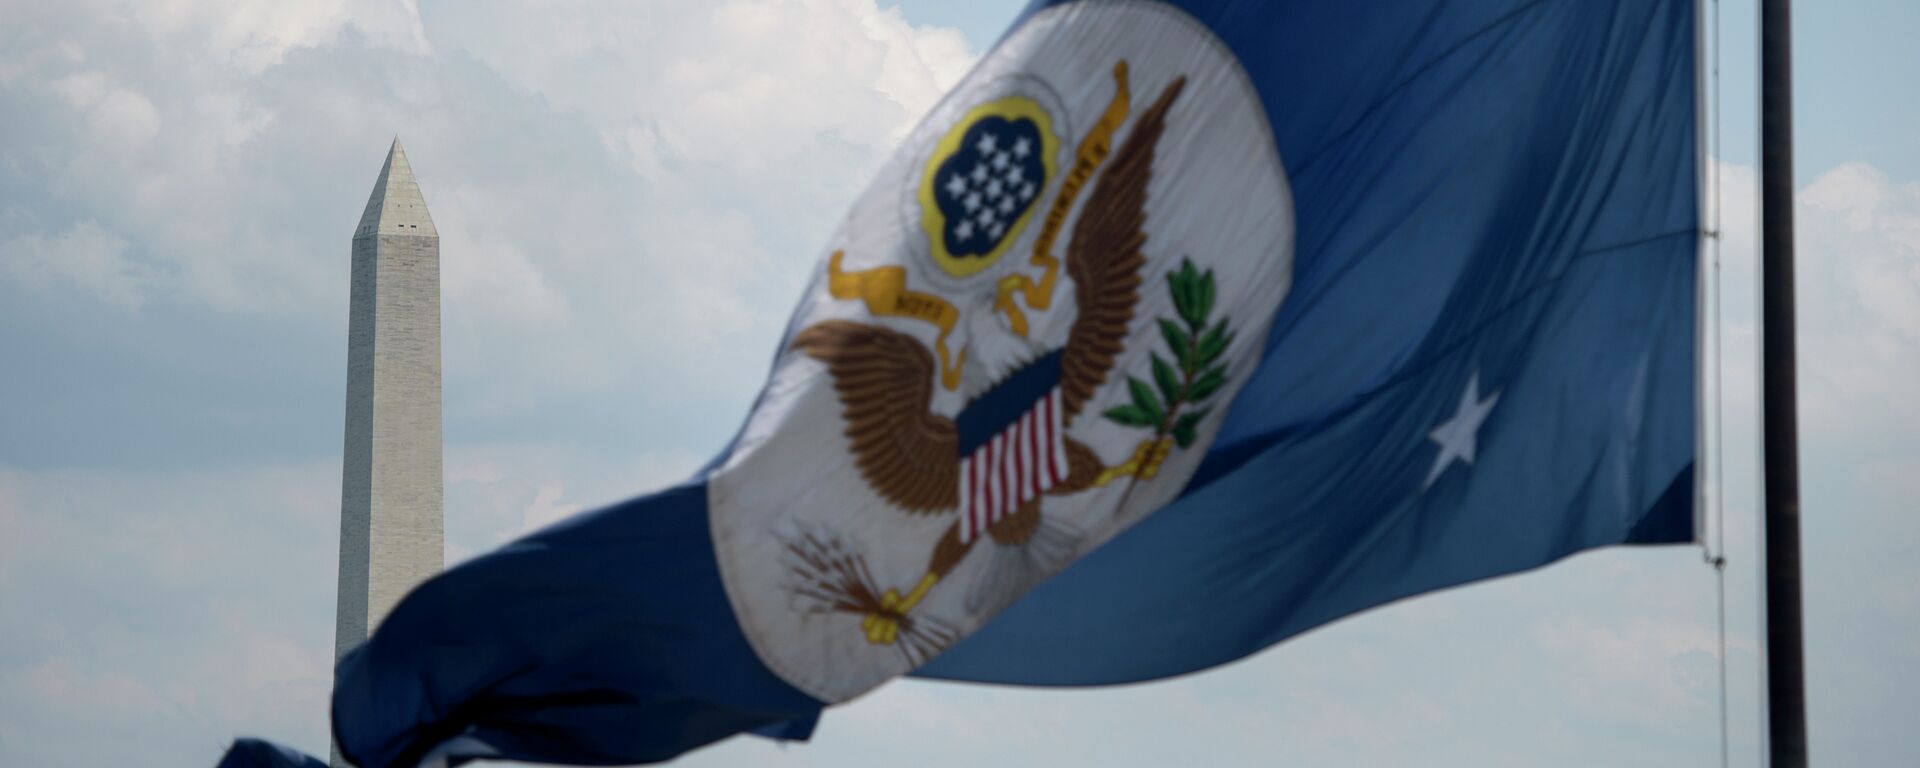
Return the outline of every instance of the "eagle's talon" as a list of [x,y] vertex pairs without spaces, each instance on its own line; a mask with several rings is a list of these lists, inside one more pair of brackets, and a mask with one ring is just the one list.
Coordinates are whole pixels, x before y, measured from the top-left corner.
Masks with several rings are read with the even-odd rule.
[[889,589],[880,596],[878,609],[865,615],[861,624],[862,632],[870,643],[879,645],[892,643],[892,637],[897,636],[897,627],[903,613],[901,596],[897,590]]
[[1157,441],[1144,441],[1136,452],[1136,456],[1146,453],[1146,459],[1141,462],[1137,475],[1142,479],[1152,479],[1169,454],[1175,442],[1173,437],[1160,437]]
[[906,623],[907,615],[925,596],[928,591],[938,579],[937,575],[929,573],[908,594],[902,595],[897,589],[889,589],[879,597],[879,608],[863,616],[861,628],[868,641],[876,645],[890,645],[897,641],[902,625]]
[[876,612],[867,615],[863,620],[863,633],[870,644],[883,645],[892,644],[897,637],[898,628],[901,617],[890,612]]
[[1138,444],[1128,460],[1123,463],[1104,470],[1095,480],[1094,485],[1103,486],[1116,480],[1129,477],[1136,477],[1140,479],[1152,479],[1172,449],[1175,441],[1170,437],[1162,437],[1157,439],[1145,439]]

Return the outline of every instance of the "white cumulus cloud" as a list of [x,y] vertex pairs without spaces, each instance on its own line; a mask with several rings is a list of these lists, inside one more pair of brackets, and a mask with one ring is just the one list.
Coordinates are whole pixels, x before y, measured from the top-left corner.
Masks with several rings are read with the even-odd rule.
[[37,234],[24,234],[0,242],[0,276],[37,289],[67,288],[76,290],[84,296],[123,309],[137,308],[160,279],[153,269],[129,257],[130,242],[88,219],[50,237]]

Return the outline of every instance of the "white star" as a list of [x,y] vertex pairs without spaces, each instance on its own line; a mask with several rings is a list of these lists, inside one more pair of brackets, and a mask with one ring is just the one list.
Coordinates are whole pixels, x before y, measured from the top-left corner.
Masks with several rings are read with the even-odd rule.
[[997,207],[1002,215],[1009,215],[1013,213],[1015,206],[1014,199],[1010,196],[1002,196]]
[[998,178],[988,181],[985,187],[986,196],[990,200],[1000,197],[1004,188],[1002,183]]
[[962,220],[955,228],[955,235],[959,240],[964,241],[971,239],[974,232],[974,226],[972,220]]
[[1019,195],[1023,201],[1032,198],[1035,192],[1035,186],[1031,183],[1027,183],[1021,187]]
[[952,197],[958,197],[966,192],[968,187],[967,182],[957,173],[950,176],[949,180],[945,186],[946,192]]
[[986,226],[992,223],[995,219],[995,215],[991,207],[982,207],[978,212],[975,218],[981,226]]
[[1005,226],[1003,222],[996,221],[990,227],[988,233],[990,239],[995,240],[1001,237],[1005,230]]
[[981,195],[977,190],[968,194],[962,201],[963,205],[968,213],[971,213],[982,205]]
[[984,165],[980,164],[976,164],[972,169],[969,175],[975,183],[982,183],[986,181],[989,173],[988,168]]
[[1004,171],[1010,161],[1006,152],[997,152],[992,157],[990,163],[995,171]]
[[993,153],[997,145],[997,137],[991,133],[984,133],[975,146],[982,155]]
[[1429,432],[1429,439],[1439,445],[1438,454],[1423,487],[1424,492],[1458,459],[1469,466],[1476,460],[1477,432],[1500,397],[1500,391],[1493,392],[1483,401],[1479,399],[1478,374],[1477,369],[1472,375],[1452,417]]
[[1017,139],[1012,149],[1013,154],[1016,158],[1023,159],[1027,157],[1031,150],[1030,140],[1024,137]]
[[1016,165],[1005,172],[1005,179],[1008,185],[1016,186],[1024,182],[1024,169],[1020,166]]

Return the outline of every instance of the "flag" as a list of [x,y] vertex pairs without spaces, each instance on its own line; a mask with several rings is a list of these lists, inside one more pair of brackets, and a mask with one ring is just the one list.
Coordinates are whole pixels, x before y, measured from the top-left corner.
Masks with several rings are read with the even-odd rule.
[[326,764],[319,760],[282,746],[255,738],[239,738],[234,741],[223,755],[216,768],[326,768]]
[[337,670],[333,727],[342,753],[365,767],[482,757],[587,765],[661,760],[739,732],[805,739],[823,709],[901,675],[1039,685],[1099,684],[1160,678],[1224,663],[1341,616],[1422,592],[1538,566],[1587,547],[1694,540],[1699,146],[1694,4],[1689,0],[1468,0],[1258,3],[1137,1],[1036,3],[912,132],[835,231],[781,341],[766,385],[731,445],[686,485],[577,517],[459,566],[417,588]]

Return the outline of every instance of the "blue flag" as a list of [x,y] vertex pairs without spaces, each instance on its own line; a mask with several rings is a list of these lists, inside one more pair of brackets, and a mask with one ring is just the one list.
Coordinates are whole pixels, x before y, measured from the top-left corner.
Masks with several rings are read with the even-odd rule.
[[326,763],[282,746],[258,739],[240,738],[232,743],[215,768],[326,768]]
[[1689,0],[1451,0],[1332,3],[1136,2],[1036,3],[906,140],[833,235],[776,354],[767,385],[732,445],[687,485],[568,520],[455,568],[417,588],[337,670],[333,727],[343,755],[365,767],[484,757],[585,765],[657,761],[740,732],[805,739],[822,709],[901,675],[1039,685],[1109,684],[1181,674],[1236,659],[1319,624],[1409,595],[1530,568],[1593,546],[1694,540],[1699,145],[1694,3]]

